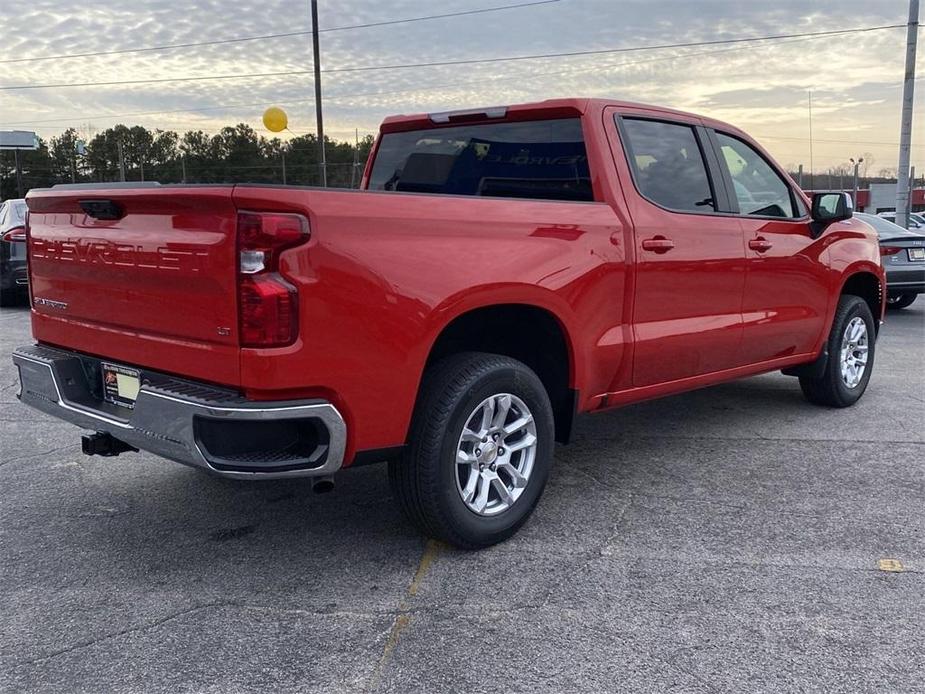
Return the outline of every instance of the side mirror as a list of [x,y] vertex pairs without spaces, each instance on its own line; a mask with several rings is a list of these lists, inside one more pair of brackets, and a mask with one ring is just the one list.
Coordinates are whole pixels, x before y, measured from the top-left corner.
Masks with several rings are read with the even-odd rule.
[[813,221],[810,225],[810,234],[813,239],[820,237],[827,227],[834,222],[850,219],[853,215],[854,205],[851,195],[843,192],[814,193],[812,200],[811,216]]
[[827,224],[848,219],[853,216],[854,206],[851,194],[844,192],[815,193],[812,200],[812,219],[817,222]]
[[26,242],[26,231],[24,226],[18,226],[10,229],[0,237],[0,241],[12,243],[15,242]]

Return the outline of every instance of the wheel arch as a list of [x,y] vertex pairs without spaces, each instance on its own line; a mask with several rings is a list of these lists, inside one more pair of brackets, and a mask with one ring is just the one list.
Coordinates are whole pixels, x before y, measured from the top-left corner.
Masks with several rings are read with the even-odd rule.
[[878,273],[865,265],[860,265],[844,273],[839,292],[839,296],[848,295],[860,296],[868,305],[874,318],[875,330],[879,332],[879,327],[884,314],[885,290],[884,283]]
[[579,365],[575,348],[568,325],[561,315],[546,302],[531,300],[508,300],[503,302],[477,303],[467,302],[451,312],[444,313],[444,319],[432,339],[425,362],[425,370],[443,358],[459,352],[478,351],[505,355],[522,362],[536,372],[549,394],[555,416],[556,440],[565,443],[569,439],[578,401],[578,381]]

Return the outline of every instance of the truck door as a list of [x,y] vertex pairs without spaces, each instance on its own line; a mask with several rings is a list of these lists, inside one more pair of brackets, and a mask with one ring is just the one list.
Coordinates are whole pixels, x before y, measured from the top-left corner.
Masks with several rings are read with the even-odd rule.
[[806,206],[788,177],[778,171],[764,154],[739,136],[712,130],[711,135],[732,199],[731,204],[742,224],[746,258],[746,270],[743,303],[743,332],[742,357],[745,363],[752,364],[814,351],[825,329],[829,297],[826,264],[818,259],[824,248],[824,241],[813,241],[810,232],[810,220]]
[[633,311],[634,358],[633,387],[665,383],[731,368],[740,364],[745,257],[741,226],[735,217],[717,212],[727,209],[725,186],[713,179],[718,169],[715,154],[705,130],[697,119],[640,110],[622,110],[611,116],[623,147],[614,153],[622,177],[632,179],[634,187],[626,186],[627,204],[635,226],[635,285]]

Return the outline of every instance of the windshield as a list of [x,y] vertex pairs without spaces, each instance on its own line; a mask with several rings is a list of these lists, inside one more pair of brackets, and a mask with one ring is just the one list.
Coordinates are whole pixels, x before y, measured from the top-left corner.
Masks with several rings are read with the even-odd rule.
[[18,200],[8,200],[3,207],[3,211],[0,215],[0,233],[4,232],[14,227],[23,225],[25,221],[26,207],[25,200],[20,199]]
[[864,213],[855,213],[854,216],[867,223],[875,229],[879,237],[884,238],[894,238],[900,236],[909,236],[920,237],[920,234],[906,230],[883,217]]

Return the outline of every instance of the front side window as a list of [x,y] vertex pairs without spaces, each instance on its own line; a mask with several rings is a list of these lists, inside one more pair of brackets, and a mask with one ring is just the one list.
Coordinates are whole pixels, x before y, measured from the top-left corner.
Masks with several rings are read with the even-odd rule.
[[518,198],[584,201],[594,201],[587,155],[580,120],[576,118],[537,121],[482,123],[384,134],[381,139],[371,173],[368,188],[373,190]]
[[623,118],[623,130],[627,139],[627,147],[636,184],[641,194],[657,204],[672,210],[696,212],[711,212],[715,210],[715,203],[704,159],[693,128],[686,125],[650,120]]
[[717,131],[716,136],[733,184],[734,192],[741,215],[792,218],[797,216],[794,206],[790,187],[760,154],[749,145],[738,139]]

